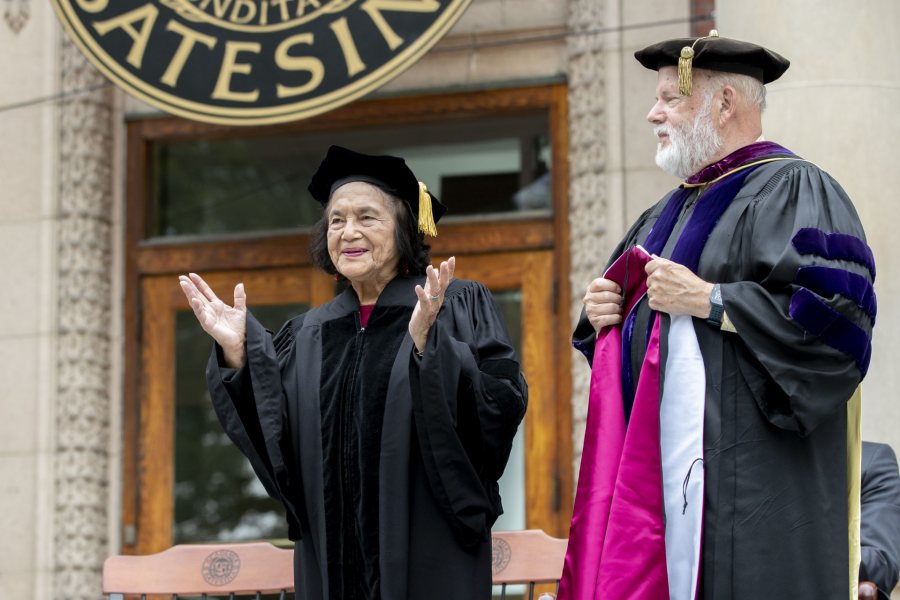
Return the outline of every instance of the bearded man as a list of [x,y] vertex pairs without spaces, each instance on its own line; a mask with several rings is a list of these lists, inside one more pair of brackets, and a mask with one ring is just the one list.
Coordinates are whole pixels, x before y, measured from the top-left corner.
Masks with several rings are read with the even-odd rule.
[[855,209],[844,191],[827,173],[778,144],[761,140],[766,84],[780,77],[790,65],[784,57],[757,45],[712,34],[704,38],[667,40],[634,53],[643,67],[658,71],[657,100],[647,117],[658,139],[657,165],[685,181],[640,217],[618,246],[604,274],[589,283],[574,342],[593,365],[587,429],[560,597],[564,599],[678,599],[847,598],[855,593],[858,563],[858,386],[868,368],[875,311],[874,260]]

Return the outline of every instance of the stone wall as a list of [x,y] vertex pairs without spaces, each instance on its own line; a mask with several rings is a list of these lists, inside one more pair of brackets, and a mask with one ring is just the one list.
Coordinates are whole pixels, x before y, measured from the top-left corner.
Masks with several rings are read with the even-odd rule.
[[[572,323],[580,316],[582,298],[589,282],[600,275],[612,250],[635,219],[677,182],[654,165],[655,141],[645,117],[651,106],[656,82],[656,74],[641,67],[633,57],[633,51],[660,39],[688,35],[690,28],[688,4],[659,1],[629,3],[618,1],[570,0],[570,25],[573,34],[568,37],[568,63],[570,131],[570,241],[572,261],[570,276]],[[581,355],[573,351],[572,384],[574,469],[577,474],[583,442],[590,369]]]
[[[900,187],[900,171],[891,164],[900,130],[896,107],[900,102],[900,41],[897,36],[880,34],[900,25],[900,4],[891,0],[861,3],[848,0],[832,0],[825,11],[812,1],[779,2],[766,0],[749,7],[739,2],[723,3],[718,12],[721,33],[753,40],[784,54],[793,64],[784,76],[770,86],[764,124],[764,136],[781,143],[830,172],[847,191],[859,213],[875,256],[878,269],[875,286],[880,308],[873,338],[873,358],[863,387],[863,438],[889,443],[900,451],[900,403],[895,393],[900,387],[900,372],[892,362],[893,349],[900,338],[900,263],[893,259],[897,246],[896,223],[900,213],[894,191]],[[778,12],[778,20],[761,16]]]
[[17,0],[2,3],[0,26],[0,90],[0,243],[0,271],[5,289],[0,297],[0,377],[4,389],[0,399],[0,518],[0,528],[6,542],[0,548],[0,598],[53,598],[50,588],[54,560],[51,536],[53,513],[53,477],[55,381],[55,265],[57,253],[55,225],[58,139],[54,104],[34,101],[55,94],[58,87],[57,23],[49,2]]
[[95,599],[100,585],[100,568],[108,552],[109,476],[108,462],[111,445],[110,415],[112,411],[110,388],[111,333],[115,327],[112,310],[112,256],[114,120],[113,89],[67,37],[60,41],[61,90],[95,89],[91,93],[80,94],[59,105],[59,193],[56,220],[57,235],[56,294],[56,391],[54,469],[54,598]]
[[[608,163],[609,129],[607,119],[608,90],[605,74],[607,64],[604,58],[604,34],[594,32],[607,23],[603,13],[604,3],[597,0],[570,0],[569,6],[568,68],[569,86],[569,165],[570,179],[569,190],[571,257],[569,280],[573,302],[570,311],[570,322],[575,323],[580,313],[580,301],[587,285],[602,262],[609,239],[609,194]],[[584,360],[576,356],[573,361],[573,389],[574,467],[577,471],[583,442],[588,384]]]
[[0,596],[7,598],[98,598],[102,561],[109,552],[110,514],[115,518],[117,500],[110,487],[110,456],[119,444],[110,415],[119,414],[113,404],[122,398],[113,385],[111,332],[120,331],[112,291],[119,274],[113,267],[114,167],[118,162],[112,141],[115,128],[114,91],[64,36],[49,2],[11,0],[3,4],[4,19],[0,24],[0,80],[5,82],[0,101],[0,196],[0,268],[7,288],[0,301],[0,375],[4,382],[0,426],[0,527],[9,543],[0,548]]

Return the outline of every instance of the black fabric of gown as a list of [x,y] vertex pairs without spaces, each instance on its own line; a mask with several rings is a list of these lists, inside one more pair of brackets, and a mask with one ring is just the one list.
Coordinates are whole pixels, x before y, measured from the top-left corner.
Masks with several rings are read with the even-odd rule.
[[290,538],[297,541],[295,553],[296,596],[303,599],[375,600],[489,598],[491,579],[490,527],[502,511],[497,482],[505,467],[527,400],[527,389],[496,304],[487,289],[473,281],[453,280],[446,292],[443,307],[429,334],[424,357],[416,358],[407,328],[417,298],[413,287],[425,278],[396,278],[381,293],[364,329],[360,327],[358,299],[350,287],[331,302],[292,319],[274,336],[247,313],[247,362],[241,371],[224,367],[220,348],[215,347],[206,372],[214,407],[226,432],[247,457],[270,495],[285,504]]

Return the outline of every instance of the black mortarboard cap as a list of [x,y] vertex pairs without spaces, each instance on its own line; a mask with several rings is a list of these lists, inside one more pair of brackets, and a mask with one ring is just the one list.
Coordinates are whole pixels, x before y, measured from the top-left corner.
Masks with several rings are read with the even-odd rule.
[[407,203],[418,223],[418,229],[427,235],[436,236],[437,232],[435,225],[447,209],[435,196],[428,191],[424,183],[419,182],[402,157],[384,155],[366,155],[340,146],[332,145],[311,179],[308,189],[313,198],[325,206],[336,188],[349,182],[362,181],[374,185]]
[[709,36],[698,38],[681,38],[662,41],[635,52],[635,57],[646,69],[657,70],[666,66],[678,66],[679,78],[679,92],[690,96],[692,85],[691,67],[747,75],[767,84],[779,78],[790,66],[790,61],[778,54],[759,45],[734,39],[720,37],[716,30],[712,30]]

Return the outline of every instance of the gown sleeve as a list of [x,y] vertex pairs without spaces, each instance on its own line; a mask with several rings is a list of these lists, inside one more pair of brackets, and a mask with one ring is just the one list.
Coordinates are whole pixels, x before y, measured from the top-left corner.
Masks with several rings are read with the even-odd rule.
[[295,365],[296,349],[293,334],[294,328],[302,322],[302,317],[289,321],[276,336],[266,329],[247,311],[246,360],[242,369],[233,369],[225,366],[221,347],[215,343],[207,367],[207,381],[214,409],[225,432],[246,457],[269,495],[286,506],[290,539],[299,539],[301,529],[299,519],[302,514],[302,495],[293,458],[287,412],[287,402],[282,380],[290,377]]
[[478,283],[454,281],[445,298],[444,306],[430,331],[422,359],[411,355],[410,382],[417,439],[432,492],[443,513],[448,517],[458,541],[465,546],[473,546],[489,540],[491,525],[502,512],[497,481],[504,471],[518,426],[524,415],[527,402],[527,386],[495,301],[488,290]]
[[775,426],[807,435],[844,405],[865,375],[871,352],[871,334],[875,319],[874,260],[855,210],[845,193],[829,175],[809,163],[799,163],[773,179],[747,208],[746,224],[738,234],[739,243],[732,246],[731,262],[741,267],[736,281],[720,282],[725,311],[735,326],[747,360],[739,360],[741,372],[763,413]]
[[861,545],[862,557],[859,576],[861,581],[872,581],[878,586],[879,598],[887,600],[900,577],[900,474],[893,450],[888,445],[864,443],[861,492]]

